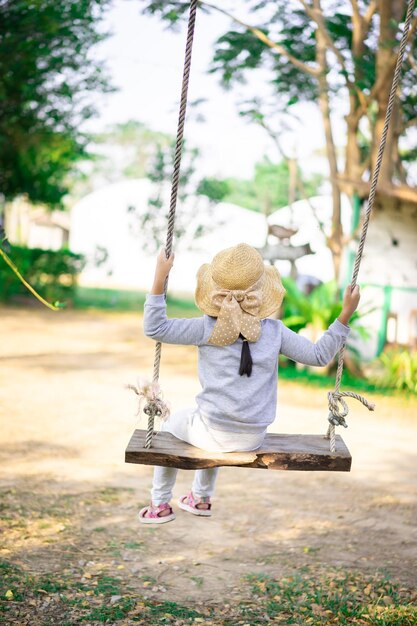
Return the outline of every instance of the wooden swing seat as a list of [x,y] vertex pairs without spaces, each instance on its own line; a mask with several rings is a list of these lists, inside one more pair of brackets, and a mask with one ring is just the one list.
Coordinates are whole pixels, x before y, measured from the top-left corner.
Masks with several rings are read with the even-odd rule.
[[191,470],[227,466],[280,470],[337,471],[351,471],[351,455],[342,438],[336,434],[336,453],[329,452],[329,441],[322,435],[267,434],[263,444],[258,450],[247,452],[219,453],[208,452],[190,445],[165,432],[159,432],[154,436],[151,448],[144,448],[146,430],[135,429],[125,453],[125,462],[130,463],[171,467]]

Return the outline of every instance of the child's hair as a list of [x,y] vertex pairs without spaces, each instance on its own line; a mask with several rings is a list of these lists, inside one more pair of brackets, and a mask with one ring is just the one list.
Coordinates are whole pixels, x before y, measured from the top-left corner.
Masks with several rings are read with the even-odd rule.
[[238,336],[243,340],[242,343],[241,357],[239,371],[239,373],[242,377],[245,373],[249,377],[251,376],[253,363],[248,341],[244,338],[242,334]]

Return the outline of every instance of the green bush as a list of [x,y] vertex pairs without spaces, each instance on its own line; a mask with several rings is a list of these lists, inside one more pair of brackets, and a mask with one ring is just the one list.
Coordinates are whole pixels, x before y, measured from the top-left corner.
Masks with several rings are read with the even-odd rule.
[[[282,320],[287,327],[297,333],[306,327],[309,331],[309,338],[314,341],[321,335],[340,314],[342,309],[342,301],[339,289],[335,281],[331,281],[321,284],[313,289],[308,295],[301,291],[293,280],[289,278],[284,278],[283,282],[286,292],[283,305],[283,313]],[[347,343],[347,354],[345,358],[345,367],[358,376],[361,376],[361,364],[360,352],[355,346]],[[362,318],[374,309],[365,310],[361,308],[352,315],[349,325],[359,338],[366,339],[370,333],[362,323]],[[291,361],[285,362],[281,364],[294,367]],[[322,368],[321,373],[325,372],[327,368]],[[328,365],[327,370],[332,366]]]
[[[286,290],[283,306],[283,321],[285,325],[296,332],[298,332],[303,328],[309,326],[318,331],[325,331],[329,326],[339,315],[342,309],[342,301],[339,295],[339,290],[335,281],[331,281],[321,284],[313,289],[310,294],[306,295],[299,289],[294,281],[289,278],[284,278],[283,283]],[[371,311],[369,310],[359,310],[354,313],[349,323],[355,331],[362,338],[366,339],[369,335],[366,328],[358,321]]]
[[293,280],[289,278],[283,278],[283,283],[286,290],[283,306],[283,321],[287,327],[297,332],[308,325],[312,326],[318,330],[326,330],[328,327],[340,313],[342,308],[341,302],[337,299],[337,288],[335,282],[324,283],[314,288],[308,296],[301,291]]
[[[11,245],[8,254],[17,267],[24,278],[42,297],[49,301],[63,301],[72,299],[79,274],[85,265],[85,258],[66,249],[58,250],[45,250],[37,248],[29,248],[21,246]],[[27,289],[7,264],[0,257],[0,301],[7,302],[11,301],[14,297],[28,294]]]
[[376,373],[373,377],[374,382],[377,387],[383,387],[409,391],[417,393],[417,350],[410,350],[395,348],[388,348],[382,353],[374,364]]

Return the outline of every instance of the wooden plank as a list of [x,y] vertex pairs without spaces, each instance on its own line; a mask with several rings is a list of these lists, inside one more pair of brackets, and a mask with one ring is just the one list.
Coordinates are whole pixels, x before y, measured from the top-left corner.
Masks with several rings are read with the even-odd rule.
[[340,436],[336,435],[336,453],[329,453],[329,441],[320,435],[267,434],[263,444],[258,450],[248,452],[216,453],[204,451],[179,440],[169,433],[161,432],[155,435],[151,449],[144,449],[146,431],[137,429],[133,434],[126,450],[125,459],[126,463],[132,463],[163,466],[194,470],[222,466],[229,466],[281,470],[338,471],[350,471],[351,465],[351,456],[348,449]]

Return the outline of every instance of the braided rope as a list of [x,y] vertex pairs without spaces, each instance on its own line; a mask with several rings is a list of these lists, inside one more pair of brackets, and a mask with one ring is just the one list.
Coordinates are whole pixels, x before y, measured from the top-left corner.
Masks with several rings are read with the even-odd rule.
[[[185,121],[188,96],[188,91],[191,63],[192,49],[194,36],[196,15],[198,0],[191,0],[190,6],[185,55],[177,131],[173,172],[171,186],[170,208],[169,210],[165,252],[167,258],[171,255],[174,232],[175,218],[179,183]],[[154,432],[154,423],[157,412],[157,407],[151,404],[147,405],[148,424],[145,442],[145,448],[150,448]],[[156,342],[155,351],[153,373],[153,382],[158,382],[160,369],[161,357],[161,342]],[[167,278],[164,288],[164,295],[166,296],[168,283]]]
[[[372,177],[369,197],[353,271],[351,285],[352,291],[356,285],[361,262],[370,219],[374,203],[377,184],[391,119],[401,72],[406,45],[414,7],[414,0],[408,0],[407,12],[391,88],[387,109],[376,162]],[[341,392],[340,387],[343,371],[346,344],[344,342],[338,354],[338,363],[334,391],[328,393],[329,407],[329,425],[326,438],[330,439],[330,451],[334,453],[336,449],[335,436],[335,425],[342,425],[347,428],[345,420],[349,410],[343,396],[351,397],[358,400],[370,410],[374,410],[374,405],[366,400],[363,396],[350,392]],[[341,411],[338,407],[339,403],[342,407]]]

